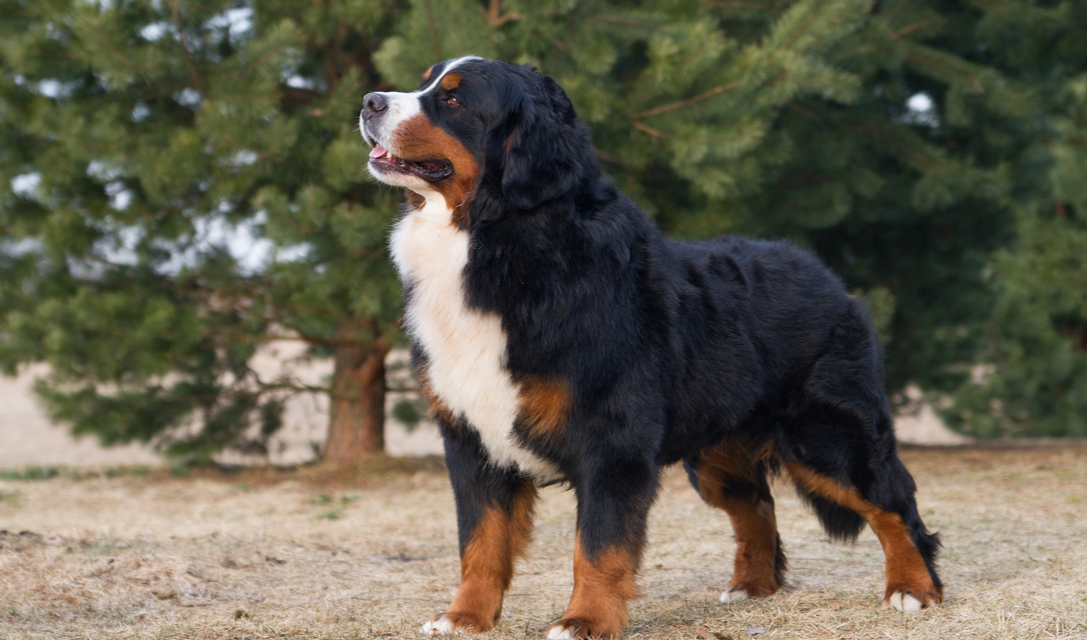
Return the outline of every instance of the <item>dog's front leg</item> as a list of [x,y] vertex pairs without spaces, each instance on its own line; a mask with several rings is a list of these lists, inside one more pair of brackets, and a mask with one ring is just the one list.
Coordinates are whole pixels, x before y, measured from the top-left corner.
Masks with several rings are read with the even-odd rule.
[[575,486],[578,501],[577,534],[574,559],[574,589],[567,609],[562,618],[550,624],[547,635],[550,640],[570,640],[590,638],[618,638],[627,620],[627,601],[637,596],[635,580],[645,542],[647,516],[658,486],[658,471],[653,462],[632,457],[626,460],[611,457],[585,464],[587,475],[579,479]]
[[457,514],[461,567],[461,584],[448,610],[425,624],[422,630],[428,634],[449,633],[456,631],[483,632],[492,628],[500,618],[504,593],[511,581],[515,559],[523,553],[529,542],[532,526],[532,514],[537,494],[533,483],[516,471],[498,468],[490,464],[475,433],[466,428],[444,429],[446,462],[454,493]]

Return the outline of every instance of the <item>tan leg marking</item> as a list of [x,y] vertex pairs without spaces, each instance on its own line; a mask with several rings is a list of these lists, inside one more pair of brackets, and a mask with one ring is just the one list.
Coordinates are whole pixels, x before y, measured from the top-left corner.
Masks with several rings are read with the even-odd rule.
[[622,629],[627,621],[627,601],[638,595],[635,579],[639,558],[629,550],[619,547],[609,548],[593,559],[585,555],[580,539],[576,541],[574,561],[574,589],[567,609],[562,618],[552,623],[546,636],[551,640],[579,640],[587,638],[619,638]]
[[512,579],[515,560],[523,555],[531,539],[532,516],[537,494],[536,489],[531,483],[525,483],[516,497],[512,514],[501,508],[489,508],[481,519],[461,557],[461,585],[447,612],[436,617],[422,628],[425,633],[447,633],[457,630],[473,632],[485,632],[492,628],[500,618],[504,593]]
[[752,461],[742,448],[721,446],[699,457],[695,471],[701,496],[707,503],[726,511],[731,521],[737,541],[733,578],[722,598],[723,602],[751,597],[764,597],[774,594],[781,586],[775,579],[775,560],[777,548],[777,528],[773,505],[754,496],[748,498],[729,495],[722,492],[723,483],[729,475],[754,484],[759,481],[755,476]]
[[864,499],[855,487],[846,487],[833,479],[795,463],[786,463],[785,467],[796,482],[809,491],[858,512],[868,523],[880,541],[886,557],[886,581],[885,608],[890,606],[902,610],[915,610],[906,598],[915,598],[919,608],[939,604],[943,599],[943,587],[937,587],[933,582],[924,560],[910,538],[909,529],[898,514],[883,510]]

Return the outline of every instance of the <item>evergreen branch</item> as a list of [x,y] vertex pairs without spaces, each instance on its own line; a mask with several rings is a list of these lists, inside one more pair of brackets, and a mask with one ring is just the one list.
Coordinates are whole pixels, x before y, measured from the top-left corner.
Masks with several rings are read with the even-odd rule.
[[[237,149],[247,149],[252,151],[250,145],[246,145],[237,140],[229,133],[221,129],[214,124],[214,119],[210,118],[207,121],[210,128],[217,134],[221,136],[233,145]],[[267,159],[267,154],[262,151],[258,152],[255,152],[259,160],[263,160]]]
[[865,125],[861,126],[847,126],[848,129],[869,137],[877,141],[897,149],[912,159],[920,166],[930,171],[934,171],[938,168],[931,159],[885,136],[872,125]]
[[708,5],[714,7],[730,9],[763,9],[772,11],[776,11],[783,5],[778,3],[755,3],[734,1],[708,0]]
[[316,393],[332,395],[332,389],[329,387],[302,384],[287,380],[276,382],[263,382],[255,372],[252,372],[255,382],[259,388],[255,391],[259,395],[270,392],[282,390],[289,390],[298,393]]
[[[927,157],[885,136],[871,124],[861,126],[845,126],[848,130],[858,133],[898,150],[912,159],[920,166],[928,170],[934,170],[933,158]],[[791,108],[804,116],[817,122],[824,126],[834,127],[839,125],[830,121],[813,111],[794,103],[790,103]]]
[[599,149],[594,149],[595,154],[601,159],[614,164],[621,166],[628,166],[627,163],[618,157],[603,151]]
[[790,103],[789,107],[822,125],[828,125],[828,121],[815,112],[799,105],[795,103]]
[[815,19],[820,7],[823,3],[823,0],[820,0],[817,5],[810,11],[803,24],[791,34],[789,38],[779,47],[775,51],[768,60],[768,64],[773,63],[780,53],[794,42],[805,32]]
[[650,127],[635,119],[631,119],[632,126],[639,130],[659,138],[672,140],[676,140],[676,137],[662,132]]
[[[98,34],[100,37],[103,44],[113,57],[119,62],[123,64],[128,64],[129,62],[128,58],[119,52],[114,45],[110,38],[108,38],[104,29],[99,29]],[[95,24],[99,24],[96,19]]]
[[908,6],[909,2],[897,2],[891,12],[889,13],[883,23],[887,26],[891,24],[899,13],[904,7]]
[[902,28],[890,34],[892,39],[897,39],[912,32],[938,23],[939,21],[931,19],[917,22]]
[[204,92],[203,84],[199,76],[184,35],[183,28],[180,17],[179,0],[171,0],[172,14],[172,20],[177,30],[179,41],[183,50],[190,76],[195,88],[203,94]]
[[368,344],[367,341],[359,340],[344,340],[330,339],[304,335],[300,332],[297,337],[289,336],[281,336],[271,335],[258,337],[251,340],[251,342],[257,343],[281,341],[298,342],[333,348],[342,347],[356,347]]
[[489,24],[492,30],[496,30],[508,22],[514,20],[520,19],[520,14],[513,12],[509,12],[504,15],[500,15],[500,0],[490,0],[487,14]]
[[723,92],[741,85],[742,81],[736,81],[715,87],[693,97],[632,114],[628,116],[633,119],[640,119],[692,105],[707,99]]
[[600,21],[631,26],[639,27],[654,31],[661,30],[661,25],[656,23],[640,21],[629,18],[618,16],[595,15],[593,18]]
[[[928,58],[917,51],[911,51],[909,50],[904,53],[904,58],[908,61],[923,67],[927,67],[938,72],[942,72],[947,76],[956,72],[932,57]],[[978,75],[973,71],[968,71],[967,81],[975,92],[980,93],[984,92],[985,88]]]
[[243,73],[248,72],[256,68],[260,68],[264,66],[268,58],[280,52],[286,45],[279,47],[273,47],[260,56],[257,60],[251,62],[235,70],[231,75],[231,77],[236,77]]

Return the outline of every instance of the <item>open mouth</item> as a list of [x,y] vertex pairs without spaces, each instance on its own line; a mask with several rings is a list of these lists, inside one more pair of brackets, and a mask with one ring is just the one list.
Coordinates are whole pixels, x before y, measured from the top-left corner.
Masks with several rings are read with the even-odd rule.
[[391,171],[413,175],[430,182],[435,182],[449,177],[453,172],[451,163],[436,159],[412,161],[403,159],[395,156],[386,149],[380,145],[375,145],[369,155],[371,164],[381,171]]

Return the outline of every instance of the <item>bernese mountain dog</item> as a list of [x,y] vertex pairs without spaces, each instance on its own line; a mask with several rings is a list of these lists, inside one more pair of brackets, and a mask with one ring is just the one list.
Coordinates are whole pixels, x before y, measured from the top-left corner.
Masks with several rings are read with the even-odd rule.
[[406,189],[407,201],[390,237],[391,253],[404,287],[414,367],[442,435],[456,506],[461,564],[461,585],[448,609],[423,625],[425,633],[484,632],[495,626],[518,558],[528,546],[538,486],[566,482],[577,495],[573,593],[563,616],[548,626],[548,639],[618,637],[627,621],[627,602],[637,594],[636,578],[646,539],[647,518],[665,466],[681,461],[701,498],[729,514],[737,543],[733,575],[721,602],[768,596],[782,588],[787,565],[767,476],[784,471],[834,539],[853,540],[867,522],[886,554],[884,606],[907,612],[942,602],[943,588],[934,565],[939,538],[926,530],[915,505],[915,483],[899,458],[882,380],[882,349],[861,304],[847,294],[842,283],[811,254],[789,244],[724,237],[698,243],[666,240],[639,208],[602,177],[588,133],[560,85],[532,68],[468,56],[433,65],[416,91],[366,94],[359,126],[371,150],[368,169],[378,181]]

